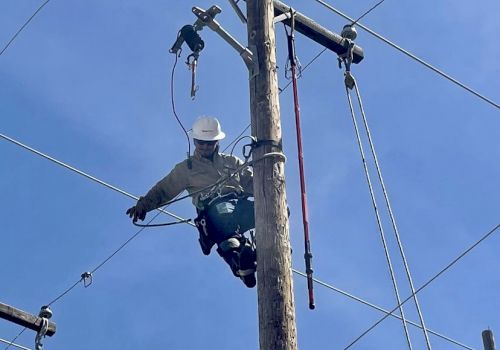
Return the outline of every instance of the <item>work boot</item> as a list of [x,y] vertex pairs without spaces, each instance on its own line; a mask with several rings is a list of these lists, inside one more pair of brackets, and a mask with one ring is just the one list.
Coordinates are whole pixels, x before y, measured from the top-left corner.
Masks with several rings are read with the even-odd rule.
[[256,252],[247,241],[242,247],[239,254],[240,262],[240,267],[239,274],[244,283],[247,287],[252,288],[256,285],[256,278],[255,274],[256,268]]
[[249,288],[252,288],[256,286],[256,277],[255,272],[254,272],[250,274],[242,277],[240,277],[245,285]]

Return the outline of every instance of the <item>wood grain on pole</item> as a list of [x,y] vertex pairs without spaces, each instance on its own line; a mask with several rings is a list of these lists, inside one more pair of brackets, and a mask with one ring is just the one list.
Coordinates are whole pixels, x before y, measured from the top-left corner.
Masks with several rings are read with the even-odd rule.
[[[0,317],[6,320],[19,325],[30,329],[38,332],[41,328],[42,319],[39,317],[31,314],[24,311],[2,303],[0,303]],[[56,330],[56,324],[49,321],[48,328],[46,335],[51,336],[55,334]]]
[[[280,157],[270,157],[254,163],[254,191],[256,226],[259,332],[260,350],[297,350],[297,341],[291,265],[291,256],[285,187],[284,159]],[[277,70],[275,46],[275,35],[273,25],[273,0],[247,0],[248,37],[249,47],[253,54],[253,60],[258,65],[258,69],[250,69],[250,95],[252,134],[259,140],[273,140],[281,143],[281,128],[278,95]],[[267,142],[254,149],[253,154],[254,161],[271,152],[281,152],[281,148]]]

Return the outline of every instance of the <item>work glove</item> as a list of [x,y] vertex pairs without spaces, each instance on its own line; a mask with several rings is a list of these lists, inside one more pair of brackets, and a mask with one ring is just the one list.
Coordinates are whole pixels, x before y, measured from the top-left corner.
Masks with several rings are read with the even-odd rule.
[[144,198],[145,197],[140,197],[136,205],[130,208],[126,211],[126,215],[129,215],[130,218],[132,218],[134,223],[138,220],[144,221],[143,220],[145,219],[147,211],[146,208],[146,202]]

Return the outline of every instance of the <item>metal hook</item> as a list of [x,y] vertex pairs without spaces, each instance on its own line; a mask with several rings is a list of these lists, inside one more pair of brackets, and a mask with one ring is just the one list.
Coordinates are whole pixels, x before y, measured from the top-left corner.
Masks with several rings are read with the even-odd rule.
[[191,71],[192,72],[191,85],[191,91],[190,95],[193,100],[194,100],[196,93],[197,92],[199,88],[196,84],[196,71],[198,58],[199,56],[197,52],[195,52],[187,56],[186,63]]

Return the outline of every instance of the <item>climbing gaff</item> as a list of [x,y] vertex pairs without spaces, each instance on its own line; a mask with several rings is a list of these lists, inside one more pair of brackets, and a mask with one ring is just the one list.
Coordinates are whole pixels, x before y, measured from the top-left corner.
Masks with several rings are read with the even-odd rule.
[[293,89],[294,105],[296,128],[296,133],[298,153],[298,158],[300,179],[301,193],[301,201],[303,221],[305,251],[304,256],[306,268],[306,273],[309,297],[309,309],[313,310],[315,308],[313,286],[312,256],[309,235],[309,224],[307,204],[306,188],[304,170],[304,166],[301,129],[300,116],[300,111],[298,95],[297,80],[297,60],[295,52],[294,31],[294,11],[290,8],[291,16],[291,20],[290,33],[284,29],[287,33],[289,61],[291,73]]

